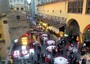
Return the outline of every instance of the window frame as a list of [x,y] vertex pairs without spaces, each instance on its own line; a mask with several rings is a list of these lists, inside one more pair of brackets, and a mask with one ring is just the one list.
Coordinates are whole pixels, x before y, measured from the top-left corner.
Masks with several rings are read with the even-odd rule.
[[66,12],[71,13],[82,13],[83,9],[83,0],[78,0],[80,1],[69,1],[68,4],[68,11]]
[[90,3],[89,5],[90,1],[90,0],[87,0],[86,5],[86,14],[90,14]]

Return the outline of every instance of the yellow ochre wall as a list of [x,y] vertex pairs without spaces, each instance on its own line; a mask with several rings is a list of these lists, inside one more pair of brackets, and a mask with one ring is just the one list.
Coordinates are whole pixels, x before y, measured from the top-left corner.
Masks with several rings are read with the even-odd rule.
[[0,38],[0,40],[4,40],[3,28],[2,21],[0,19],[0,34],[2,34],[2,38]]
[[3,61],[4,60],[5,60],[7,56],[9,50],[8,49],[11,45],[11,43],[9,31],[8,23],[6,24],[3,23],[3,20],[7,20],[5,16],[4,18],[0,18],[0,34],[2,34],[2,38],[1,36],[0,41],[4,40],[6,41],[0,42],[0,55]]
[[[67,9],[68,5],[68,1],[64,1],[60,2],[52,3],[44,5],[38,6],[38,11],[39,9],[38,13],[40,13],[54,16],[62,17],[67,18],[67,21],[66,22],[67,24],[70,19],[75,19],[78,23],[80,28],[80,32],[83,33],[83,31],[88,24],[90,24],[90,15],[89,14],[85,14],[86,8],[86,4],[87,0],[83,0],[83,10],[81,14],[77,13],[69,13],[67,12],[68,8]],[[50,12],[47,11],[48,9],[49,11]],[[54,12],[51,11],[54,10]],[[62,12],[60,12],[61,9]],[[45,11],[44,12],[44,10],[45,10]]]
[[[6,53],[7,53],[5,45],[5,42],[0,42],[0,55],[2,59],[5,59],[6,57]],[[3,40],[5,40],[4,36],[3,27],[2,20],[0,18],[0,34],[2,34],[2,38],[1,36],[0,41]]]

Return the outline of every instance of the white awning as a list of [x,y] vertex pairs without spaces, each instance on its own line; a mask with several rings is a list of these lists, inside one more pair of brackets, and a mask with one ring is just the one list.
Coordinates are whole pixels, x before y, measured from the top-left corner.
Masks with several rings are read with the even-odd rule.
[[49,29],[55,31],[57,33],[59,33],[59,29],[56,28],[52,26],[50,26]]

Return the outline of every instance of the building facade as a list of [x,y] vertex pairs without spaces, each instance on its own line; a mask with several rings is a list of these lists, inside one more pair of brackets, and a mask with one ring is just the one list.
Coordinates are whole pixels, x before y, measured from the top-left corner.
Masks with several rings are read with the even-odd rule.
[[3,13],[7,13],[5,14],[9,13],[10,10],[9,5],[9,0],[0,0],[0,14]]
[[43,0],[31,0],[31,16],[34,17],[35,17],[35,14],[37,14],[37,9],[38,11],[37,6],[37,5],[41,4],[41,2],[45,1]]
[[[53,26],[54,27],[49,29],[51,29],[55,32],[60,33],[62,31],[65,33],[63,34],[75,35],[81,38],[80,39],[81,44],[83,43],[85,39],[90,40],[90,14],[89,16],[90,12],[90,8],[89,10],[90,6],[90,0],[56,0],[46,3],[38,5],[38,11],[37,18],[38,22],[42,22],[41,21],[45,22],[49,24],[49,26]],[[64,30],[62,29],[63,25],[65,29]]]
[[10,6],[10,8],[17,11],[17,10],[21,11],[25,11],[26,4],[26,0],[9,0]]
[[7,22],[8,20],[6,17],[6,15],[0,15],[0,55],[2,60],[5,60],[7,56],[9,49],[11,45],[11,42],[9,32],[9,27]]

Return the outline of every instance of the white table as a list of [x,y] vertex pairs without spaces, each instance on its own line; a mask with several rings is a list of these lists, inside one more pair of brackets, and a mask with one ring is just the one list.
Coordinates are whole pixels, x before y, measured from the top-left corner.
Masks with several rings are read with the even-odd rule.
[[29,49],[30,56],[32,53],[34,56],[35,51],[34,53],[34,48],[33,48]]
[[71,51],[73,51],[73,53],[77,53],[78,51],[79,50],[75,47],[72,47],[70,45],[68,50]]
[[49,40],[45,43],[48,45],[56,44],[55,43],[55,41],[53,40]]
[[55,45],[51,45],[47,47],[46,50],[50,52],[53,52],[51,51],[57,47]]
[[60,56],[55,58],[54,59],[54,64],[68,64],[68,60],[65,58]]
[[49,39],[46,37],[42,37],[44,41],[45,39],[45,41]]
[[44,45],[45,43],[48,39],[47,37],[46,37],[42,37],[43,41]]
[[43,34],[40,36],[44,37],[48,37],[48,35],[47,34]]
[[76,53],[78,52],[78,49],[75,47],[73,47],[73,52]]
[[15,59],[16,58],[19,58],[20,56],[20,51],[19,50],[15,50],[13,55]]

